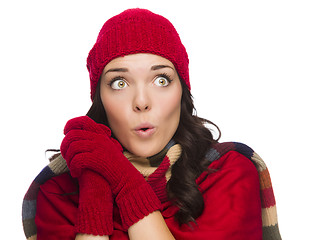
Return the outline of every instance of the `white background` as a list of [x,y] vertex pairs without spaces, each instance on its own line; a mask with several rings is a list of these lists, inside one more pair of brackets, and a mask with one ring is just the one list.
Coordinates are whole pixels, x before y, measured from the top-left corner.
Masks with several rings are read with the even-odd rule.
[[102,25],[108,18],[129,7],[143,7],[165,16],[175,25],[189,54],[192,91],[199,116],[207,118],[218,124],[222,131],[222,141],[239,141],[247,144],[263,157],[269,168],[277,201],[279,224],[283,239],[336,239],[334,230],[336,209],[335,176],[336,68],[336,1],[315,0],[249,1],[153,1],[1,1],[0,16],[1,119],[1,168],[0,181],[1,187],[0,222],[2,239],[24,239],[21,223],[21,205],[23,197],[32,180],[48,162],[44,152],[47,148],[58,148],[62,139],[62,129],[68,119],[85,114],[90,106],[89,79],[86,67],[86,57],[93,44]]

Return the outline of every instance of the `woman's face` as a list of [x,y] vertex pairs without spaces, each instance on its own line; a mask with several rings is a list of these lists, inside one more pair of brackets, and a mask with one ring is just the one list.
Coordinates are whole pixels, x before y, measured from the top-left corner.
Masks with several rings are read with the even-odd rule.
[[174,66],[169,60],[157,55],[140,53],[117,58],[108,63],[104,69],[101,78],[100,92],[103,105],[106,112],[109,125],[114,135],[126,149],[136,155],[146,157],[151,156],[161,151],[174,135],[179,124],[181,107],[182,87],[177,73]]

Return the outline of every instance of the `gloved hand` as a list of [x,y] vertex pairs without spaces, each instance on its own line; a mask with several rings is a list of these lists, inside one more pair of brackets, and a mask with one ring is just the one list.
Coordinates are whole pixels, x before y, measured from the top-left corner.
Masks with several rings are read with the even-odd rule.
[[66,125],[64,131],[65,137],[61,146],[61,153],[67,162],[70,172],[73,177],[80,177],[84,169],[89,169],[103,176],[109,183],[116,202],[119,208],[124,228],[126,229],[145,216],[152,212],[161,208],[161,204],[154,192],[141,174],[135,168],[122,153],[122,148],[118,141],[112,138],[110,129],[104,125],[98,124],[87,116],[71,119]]

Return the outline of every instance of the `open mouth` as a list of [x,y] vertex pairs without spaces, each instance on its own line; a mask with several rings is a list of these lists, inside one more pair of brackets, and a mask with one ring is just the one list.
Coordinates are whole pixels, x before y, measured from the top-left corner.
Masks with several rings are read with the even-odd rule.
[[143,137],[149,137],[153,135],[155,131],[155,127],[152,125],[148,123],[146,123],[139,125],[136,129],[135,127],[135,132],[138,136]]

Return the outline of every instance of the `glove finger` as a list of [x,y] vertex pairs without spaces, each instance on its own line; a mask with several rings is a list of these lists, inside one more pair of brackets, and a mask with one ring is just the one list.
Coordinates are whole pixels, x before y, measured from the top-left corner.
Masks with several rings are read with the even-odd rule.
[[75,118],[74,118],[68,121],[66,125],[65,124],[64,132],[65,136],[70,130],[76,129],[80,130],[84,130],[97,133],[100,134],[104,134],[109,136],[110,138],[111,134],[111,130],[106,126],[105,125],[96,123],[96,122],[89,117],[87,116],[83,116]]
[[64,137],[60,147],[61,152],[64,157],[65,155],[66,157],[69,146],[72,142],[85,140],[92,141],[94,138],[93,134],[89,132],[86,132],[82,130],[72,130],[70,131],[69,131],[65,137]]
[[109,141],[110,139],[105,135],[99,134],[84,130],[80,130],[74,129],[75,130],[70,130],[65,136],[61,144],[61,152],[63,151],[65,152],[69,144],[76,141],[82,141],[87,140],[88,142],[92,142],[92,144],[99,144],[99,142]]
[[[65,136],[63,140],[62,145],[67,144],[69,142],[81,140],[85,140],[96,141],[101,143],[106,141],[111,143],[115,146],[115,150],[119,152],[121,152],[123,151],[123,147],[121,145],[116,139],[109,137],[108,137],[105,135],[99,134],[84,130],[76,130],[76,129],[68,132],[66,136]],[[61,150],[62,152],[62,148],[61,146]]]
[[85,164],[83,163],[84,159],[87,159],[87,153],[77,153],[73,158],[70,165],[69,163],[68,166],[68,167],[70,171],[71,176],[75,178],[77,178],[81,176],[82,172],[85,168]]
[[69,143],[67,146],[63,146],[62,150],[61,148],[61,153],[63,157],[66,161],[68,165],[69,166],[73,160],[74,157],[79,154],[84,153],[90,153],[94,151],[95,149],[95,145],[89,140],[77,140],[79,141],[74,141]]
[[64,128],[64,134],[66,134],[71,130],[77,129],[80,130],[84,130],[86,127],[88,131],[89,128],[93,129],[93,126],[96,124],[92,119],[87,116],[81,116],[69,120],[66,124]]
[[74,129],[75,130],[70,130],[65,136],[63,140],[65,139],[66,140],[72,142],[70,141],[85,140],[92,140],[100,136],[99,134],[84,130],[80,130]]
[[83,170],[87,169],[95,172],[100,173],[100,168],[99,164],[96,160],[97,157],[95,153],[90,152],[86,152],[84,153],[79,153],[75,155],[72,159],[70,166],[68,166],[70,170],[71,175],[75,177],[77,177],[81,175]]

